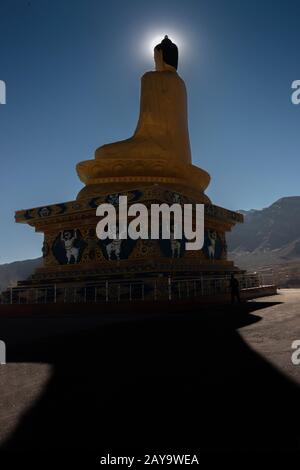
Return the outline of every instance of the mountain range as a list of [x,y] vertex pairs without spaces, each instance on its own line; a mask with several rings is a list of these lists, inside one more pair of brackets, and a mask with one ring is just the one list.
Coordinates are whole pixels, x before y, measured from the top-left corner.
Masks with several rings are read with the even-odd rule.
[[284,286],[300,286],[300,196],[281,198],[268,207],[261,210],[238,211],[244,215],[244,224],[240,224],[228,235],[227,239],[229,251],[229,258],[233,259],[236,265],[242,268],[249,270],[262,271],[273,270],[276,274],[278,278],[278,283]]
[[15,286],[18,280],[23,280],[29,277],[34,271],[42,262],[42,258],[36,258],[38,259],[33,259],[21,261],[14,262],[0,265],[0,292],[6,288],[11,286]]

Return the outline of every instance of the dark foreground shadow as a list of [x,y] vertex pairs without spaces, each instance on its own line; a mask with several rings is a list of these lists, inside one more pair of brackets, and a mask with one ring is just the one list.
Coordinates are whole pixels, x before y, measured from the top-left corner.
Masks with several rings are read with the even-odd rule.
[[10,356],[10,361],[31,362],[48,362],[54,365],[53,376],[39,400],[24,416],[15,432],[3,446],[1,450],[21,450],[88,449],[104,453],[124,450],[126,456],[129,450],[151,451],[224,450],[261,450],[296,449],[299,442],[299,389],[247,346],[235,329],[260,320],[259,309],[266,308],[268,303],[247,303],[241,308],[212,308],[208,311],[180,314],[166,314],[124,323],[109,325],[90,331],[57,337],[33,344],[25,353],[16,349]]

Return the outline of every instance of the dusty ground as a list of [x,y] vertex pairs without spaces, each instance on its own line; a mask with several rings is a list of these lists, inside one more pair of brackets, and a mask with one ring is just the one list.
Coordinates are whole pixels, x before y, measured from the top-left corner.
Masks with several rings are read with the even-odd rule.
[[[174,315],[170,313],[148,315],[138,314],[124,317],[120,315],[46,317],[42,315],[33,319],[22,318],[0,318],[0,338],[7,342],[7,364],[0,367],[0,443],[3,449],[41,449],[90,448],[99,450],[115,448],[176,448],[260,450],[299,449],[299,431],[294,433],[290,422],[297,422],[299,399],[300,367],[291,363],[291,343],[300,337],[300,290],[281,290],[279,295],[261,299],[239,306],[187,312]],[[228,430],[229,422],[233,427],[233,431]]]
[[[259,315],[263,319],[258,322],[244,327],[238,330],[241,335],[249,345],[253,349],[258,352],[280,370],[285,373],[300,384],[300,366],[294,366],[291,360],[291,355],[293,351],[291,345],[294,340],[300,340],[300,289],[281,289],[276,296],[259,299],[259,302],[265,302],[266,308],[259,309]],[[268,306],[271,301],[278,302],[276,305]]]

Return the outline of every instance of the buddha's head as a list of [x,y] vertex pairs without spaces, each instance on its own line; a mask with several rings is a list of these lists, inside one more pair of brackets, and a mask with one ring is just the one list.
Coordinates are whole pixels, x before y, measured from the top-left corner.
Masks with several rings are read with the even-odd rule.
[[178,66],[178,49],[176,45],[166,35],[161,43],[155,46],[154,51],[154,56],[156,71],[164,71],[168,70],[172,71],[176,71]]

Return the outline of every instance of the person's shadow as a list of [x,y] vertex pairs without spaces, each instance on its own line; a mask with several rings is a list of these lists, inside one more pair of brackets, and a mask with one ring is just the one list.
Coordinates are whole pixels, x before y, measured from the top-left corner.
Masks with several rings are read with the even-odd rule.
[[2,450],[22,450],[87,449],[104,452],[123,449],[148,450],[222,450],[297,449],[299,444],[299,431],[297,427],[299,411],[299,388],[247,346],[236,329],[261,319],[252,312],[269,304],[254,302],[232,308],[212,308],[178,314],[167,313],[138,318],[129,322],[121,322],[67,335],[58,336],[34,343],[25,355],[16,348],[10,355],[10,361],[31,362],[47,362],[53,364],[53,375],[42,395],[31,409],[23,416],[16,430],[2,446]]

